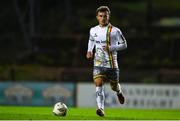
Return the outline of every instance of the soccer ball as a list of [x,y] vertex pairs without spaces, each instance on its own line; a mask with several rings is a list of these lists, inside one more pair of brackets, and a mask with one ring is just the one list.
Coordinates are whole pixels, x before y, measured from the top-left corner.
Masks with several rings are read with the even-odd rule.
[[54,115],[59,116],[66,116],[68,108],[67,107],[64,103],[60,102],[57,102],[54,106],[53,111]]

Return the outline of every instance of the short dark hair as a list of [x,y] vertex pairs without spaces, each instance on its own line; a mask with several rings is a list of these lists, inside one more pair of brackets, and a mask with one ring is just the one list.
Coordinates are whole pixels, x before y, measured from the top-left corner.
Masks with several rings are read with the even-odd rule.
[[109,10],[108,6],[99,6],[101,7],[97,8],[96,13],[97,16],[98,12],[103,12],[107,11],[109,14],[110,16],[110,8]]

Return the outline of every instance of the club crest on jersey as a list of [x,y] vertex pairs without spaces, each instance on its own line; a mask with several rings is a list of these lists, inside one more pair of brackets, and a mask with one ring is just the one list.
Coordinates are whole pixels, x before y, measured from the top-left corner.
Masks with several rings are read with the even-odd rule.
[[97,37],[97,34],[95,32],[94,37]]

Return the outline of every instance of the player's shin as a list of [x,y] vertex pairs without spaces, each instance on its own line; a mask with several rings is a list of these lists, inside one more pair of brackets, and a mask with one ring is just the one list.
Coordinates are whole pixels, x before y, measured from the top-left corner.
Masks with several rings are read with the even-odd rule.
[[102,86],[97,86],[96,89],[96,99],[97,105],[99,109],[103,109],[104,111],[104,104],[105,100],[104,87]]
[[121,86],[118,82],[117,87],[117,96],[120,103],[120,104],[124,104],[125,100],[125,98],[122,91]]
[[112,81],[110,82],[111,88],[112,90],[117,92],[118,93],[122,93],[121,85],[116,81]]
[[119,83],[117,84],[117,88],[116,92],[118,93],[122,93],[121,85]]

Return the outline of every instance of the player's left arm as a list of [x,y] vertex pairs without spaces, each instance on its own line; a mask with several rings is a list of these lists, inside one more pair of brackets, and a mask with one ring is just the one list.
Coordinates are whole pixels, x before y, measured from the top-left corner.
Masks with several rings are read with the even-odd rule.
[[110,49],[108,50],[113,51],[118,51],[123,50],[127,48],[127,43],[125,38],[120,30],[119,29],[116,33],[116,42],[108,48]]

